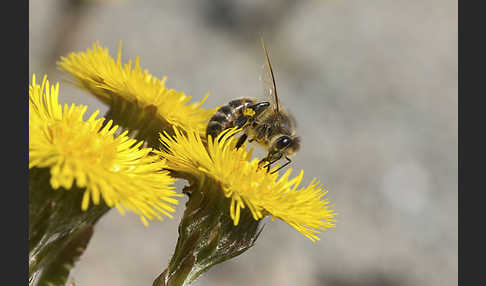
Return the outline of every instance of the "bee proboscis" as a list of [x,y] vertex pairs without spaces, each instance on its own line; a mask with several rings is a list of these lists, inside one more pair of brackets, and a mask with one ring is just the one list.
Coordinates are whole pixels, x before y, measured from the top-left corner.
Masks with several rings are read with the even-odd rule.
[[269,171],[271,165],[284,157],[288,161],[272,173],[277,171],[291,163],[289,157],[295,154],[300,148],[300,138],[295,134],[296,130],[296,122],[293,116],[279,103],[276,86],[274,73],[272,68],[267,50],[262,39],[261,40],[262,45],[265,55],[265,62],[262,76],[262,80],[264,87],[264,94],[270,101],[262,101],[252,97],[238,98],[219,108],[216,113],[212,116],[208,123],[206,134],[216,138],[222,131],[235,126],[242,129],[243,133],[236,144],[236,148],[240,148],[249,137],[249,142],[255,141],[264,147],[268,152],[267,156],[260,161],[260,163],[269,162],[265,166]]

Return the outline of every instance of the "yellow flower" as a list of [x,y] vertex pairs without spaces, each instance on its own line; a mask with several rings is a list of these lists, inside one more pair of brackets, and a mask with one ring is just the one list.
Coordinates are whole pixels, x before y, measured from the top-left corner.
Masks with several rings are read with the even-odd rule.
[[248,207],[256,221],[266,215],[271,215],[284,221],[313,241],[319,240],[317,235],[320,231],[335,227],[333,222],[335,214],[328,206],[329,201],[322,197],[328,192],[321,188],[318,181],[314,180],[308,186],[297,189],[303,176],[303,171],[297,176],[290,179],[291,168],[279,178],[278,173],[272,173],[258,166],[258,158],[251,159],[252,150],[247,152],[245,146],[235,150],[236,141],[233,135],[240,130],[231,129],[222,134],[215,140],[208,139],[207,148],[199,137],[197,131],[187,132],[186,135],[176,129],[173,137],[166,133],[160,138],[167,151],[157,152],[167,159],[169,169],[194,176],[202,181],[206,177],[210,177],[219,183],[225,196],[231,198],[230,215],[235,225],[239,223],[240,209]]
[[77,84],[81,87],[91,92],[101,100],[113,108],[114,97],[118,96],[124,101],[134,104],[139,108],[138,113],[142,111],[150,111],[151,116],[154,112],[158,119],[182,129],[195,129],[204,135],[207,121],[216,110],[206,110],[200,107],[209,95],[207,94],[201,102],[189,104],[191,97],[172,89],[166,89],[165,84],[165,77],[161,80],[156,78],[146,70],[142,70],[139,64],[139,58],[136,56],[134,68],[131,61],[122,66],[121,61],[121,43],[120,43],[116,62],[109,54],[107,48],[103,48],[96,42],[91,48],[79,53],[70,53],[67,58],[62,57],[59,66],[73,75]]
[[147,225],[147,219],[162,219],[162,215],[172,217],[170,213],[174,211],[172,204],[178,204],[176,197],[181,196],[173,190],[174,179],[168,176],[166,162],[151,154],[152,148],[140,148],[143,143],[127,137],[125,132],[117,136],[113,135],[119,126],[113,126],[112,121],[106,122],[104,118],[95,119],[99,111],[92,114],[88,120],[83,121],[83,116],[86,111],[86,106],[65,105],[63,109],[58,103],[59,83],[51,87],[45,75],[42,81],[42,85],[38,85],[34,74],[29,90],[29,168],[50,168],[50,183],[53,189],[63,188],[71,189],[75,181],[76,186],[85,189],[81,207],[84,211],[89,207],[90,198],[94,204],[99,204],[101,196],[109,207],[115,206],[123,214],[125,208],[139,215],[143,223]]

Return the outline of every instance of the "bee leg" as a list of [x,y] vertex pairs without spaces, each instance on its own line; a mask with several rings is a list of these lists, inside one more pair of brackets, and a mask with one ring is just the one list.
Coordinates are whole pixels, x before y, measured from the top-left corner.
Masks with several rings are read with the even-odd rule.
[[[266,157],[262,159],[261,159],[258,164],[259,169],[266,161],[267,163],[267,158]],[[262,168],[266,168],[267,166],[266,165]]]
[[244,143],[248,136],[246,135],[248,134],[243,134],[238,140],[236,145],[236,149],[239,149]]
[[[265,164],[264,168],[267,168],[267,172],[269,172],[271,165],[273,164],[282,158],[283,155],[280,153],[278,158],[277,158],[274,160],[270,162],[266,165]],[[277,168],[277,172],[280,168],[281,170],[281,166],[278,170]],[[274,172],[276,171],[272,172],[272,175]]]
[[254,141],[256,139],[252,138],[250,139],[248,139],[249,144],[250,143]]
[[288,157],[286,157],[284,158],[288,161],[283,165],[281,166],[276,170],[271,172],[271,174],[272,174],[280,170],[292,162]]
[[248,122],[248,118],[250,117],[247,116],[242,116],[238,118],[235,122],[235,126],[239,128],[241,128]]
[[258,114],[262,112],[264,110],[270,106],[270,103],[268,102],[259,102],[261,103],[257,103],[250,106],[248,107],[254,110],[256,114]]

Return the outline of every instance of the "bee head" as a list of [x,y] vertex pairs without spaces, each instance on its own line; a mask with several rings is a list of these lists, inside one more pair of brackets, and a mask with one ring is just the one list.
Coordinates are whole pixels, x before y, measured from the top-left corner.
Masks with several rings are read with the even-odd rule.
[[281,154],[284,156],[290,156],[294,154],[299,150],[300,146],[300,138],[296,136],[282,135],[273,140],[272,144],[271,142],[271,147],[269,151],[269,157],[278,156]]

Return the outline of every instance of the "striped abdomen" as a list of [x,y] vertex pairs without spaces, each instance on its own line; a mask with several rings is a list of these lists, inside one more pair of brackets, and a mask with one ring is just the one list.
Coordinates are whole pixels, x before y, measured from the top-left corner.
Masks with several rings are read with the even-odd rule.
[[207,126],[206,135],[210,135],[215,138],[224,130],[228,128],[234,127],[237,119],[243,116],[243,111],[248,107],[253,104],[257,103],[257,99],[253,98],[241,98],[230,101],[227,105],[220,107],[214,115],[210,119]]

